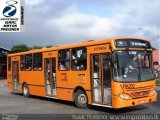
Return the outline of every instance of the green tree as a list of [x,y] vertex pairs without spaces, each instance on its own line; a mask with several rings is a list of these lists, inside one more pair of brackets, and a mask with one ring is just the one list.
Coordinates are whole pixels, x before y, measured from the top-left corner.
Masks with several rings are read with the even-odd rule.
[[36,45],[30,48],[31,49],[42,49],[44,47],[42,46],[36,46]]
[[23,44],[18,44],[20,45],[14,45],[11,49],[12,52],[15,53],[27,51],[29,50],[29,47],[27,45]]
[[49,46],[46,46],[46,48],[50,48],[54,46],[51,45],[47,45]]

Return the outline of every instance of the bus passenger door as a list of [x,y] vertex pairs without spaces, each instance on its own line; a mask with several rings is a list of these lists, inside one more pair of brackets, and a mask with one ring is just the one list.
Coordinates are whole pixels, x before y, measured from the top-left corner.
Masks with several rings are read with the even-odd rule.
[[103,84],[102,88],[103,92],[103,104],[111,104],[112,99],[111,95],[112,97],[111,90],[111,63],[110,54],[108,53],[104,54],[101,55],[102,61],[101,59],[102,65],[101,63],[102,67],[102,80]]
[[48,96],[56,96],[57,95],[56,88],[56,58],[46,58],[45,61],[45,80],[46,94]]
[[13,88],[14,91],[19,91],[20,90],[19,87],[20,89],[19,84],[19,62],[17,61],[13,61],[12,64],[12,74]]
[[109,104],[110,106],[111,102],[111,76],[110,69],[111,71],[110,65],[109,54],[105,53],[106,54],[99,54],[91,55],[91,75],[92,87],[92,91],[93,95],[92,93],[93,102],[99,104]]
[[92,91],[93,95],[92,93],[93,97],[93,101],[96,103],[102,103],[102,96],[100,95],[102,95],[101,91],[102,93],[101,89],[102,85],[101,80],[101,76],[100,61],[100,55],[98,54],[96,55],[92,55],[91,58],[91,67],[92,69],[91,70],[92,74],[91,72],[92,76]]

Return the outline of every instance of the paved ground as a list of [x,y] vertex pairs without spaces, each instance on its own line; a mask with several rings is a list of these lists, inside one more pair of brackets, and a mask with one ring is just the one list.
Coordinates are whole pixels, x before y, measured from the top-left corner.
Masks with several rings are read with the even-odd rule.
[[[155,103],[138,106],[133,107],[129,108],[124,108],[119,110],[115,110],[108,108],[91,106],[91,108],[89,109],[79,109],[73,106],[73,103],[59,100],[54,100],[49,98],[45,98],[33,96],[29,98],[26,98],[24,97],[20,94],[14,94],[10,93],[7,89],[6,82],[5,80],[0,80],[0,114],[4,114],[8,113],[13,114],[54,114],[112,114],[116,113],[123,114],[121,113],[128,114],[151,114],[155,114],[159,113],[160,115],[160,97],[158,97],[158,101]],[[159,90],[157,90],[159,95],[160,95],[160,90],[158,87]]]
[[2,79],[0,79],[0,87],[5,86],[7,85],[7,81]]

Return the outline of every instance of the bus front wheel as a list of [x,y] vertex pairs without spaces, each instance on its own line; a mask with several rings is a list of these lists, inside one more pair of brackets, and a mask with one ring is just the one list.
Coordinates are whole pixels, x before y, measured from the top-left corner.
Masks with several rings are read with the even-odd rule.
[[87,96],[82,90],[78,90],[75,94],[75,105],[79,108],[83,108],[84,109],[88,108],[88,100]]
[[29,88],[27,84],[25,83],[23,86],[23,96],[25,97],[29,97],[30,96],[29,92]]

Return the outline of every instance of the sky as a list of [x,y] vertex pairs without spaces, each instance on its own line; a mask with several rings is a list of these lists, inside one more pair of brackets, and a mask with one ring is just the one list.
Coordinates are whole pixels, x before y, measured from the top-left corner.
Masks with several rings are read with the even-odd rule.
[[160,0],[25,0],[25,32],[13,33],[0,33],[0,46],[10,49],[14,45],[21,44],[25,44],[29,46],[34,46],[63,45],[72,43],[76,43],[88,40],[95,40],[108,38],[113,37],[135,37],[147,39],[151,41],[153,47],[158,47],[157,36],[160,31],[160,29],[158,33],[156,28],[160,28]]

